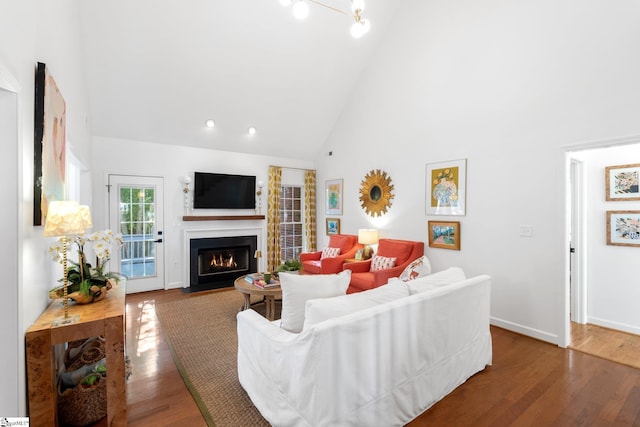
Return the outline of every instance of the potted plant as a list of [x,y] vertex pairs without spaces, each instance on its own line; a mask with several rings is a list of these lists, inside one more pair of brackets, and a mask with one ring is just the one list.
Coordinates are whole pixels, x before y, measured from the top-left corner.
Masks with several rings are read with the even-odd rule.
[[302,269],[302,265],[300,261],[296,259],[290,259],[292,260],[287,260],[285,261],[277,267],[276,272],[278,273],[285,272],[296,273],[300,270]]
[[[119,274],[105,271],[105,267],[110,258],[112,248],[118,248],[124,244],[121,233],[115,234],[110,230],[104,230],[93,233],[77,235],[72,243],[77,246],[78,262],[69,261],[70,265],[67,270],[67,277],[68,283],[67,290],[69,298],[78,303],[83,304],[98,301],[104,298],[107,291],[120,280]],[[60,238],[48,248],[54,261],[61,262],[62,242]],[[63,285],[50,290],[49,296],[53,299],[63,297]],[[95,267],[88,262],[85,247],[91,247],[96,257]]]

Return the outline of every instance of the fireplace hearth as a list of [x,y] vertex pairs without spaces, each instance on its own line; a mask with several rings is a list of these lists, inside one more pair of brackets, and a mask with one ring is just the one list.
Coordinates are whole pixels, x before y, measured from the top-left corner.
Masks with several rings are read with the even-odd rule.
[[231,287],[236,278],[246,274],[257,272],[257,261],[253,255],[257,248],[257,236],[235,236],[233,237],[197,238],[189,240],[190,252],[190,292]]

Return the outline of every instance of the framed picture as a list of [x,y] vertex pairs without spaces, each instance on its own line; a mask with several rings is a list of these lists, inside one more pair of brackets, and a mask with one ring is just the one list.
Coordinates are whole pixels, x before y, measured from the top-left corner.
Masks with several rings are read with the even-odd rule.
[[65,199],[66,139],[66,104],[55,81],[44,63],[37,63],[35,79],[34,132],[34,190],[33,225],[42,225],[46,217],[49,202]]
[[326,235],[329,235],[340,234],[340,219],[336,218],[326,218]]
[[460,222],[454,221],[428,221],[429,247],[448,249],[456,250],[460,250]]
[[435,163],[430,163],[426,165],[426,214],[435,215],[465,215],[466,211],[466,159],[457,160]]
[[640,200],[640,191],[639,187],[640,173],[640,164],[631,164],[627,165],[611,166],[605,168],[606,201],[625,201]]
[[625,210],[627,211],[606,211],[607,245],[630,246],[640,247],[640,211]]
[[335,179],[333,180],[327,180],[325,184],[325,194],[326,206],[325,213],[328,215],[343,215],[343,179]]

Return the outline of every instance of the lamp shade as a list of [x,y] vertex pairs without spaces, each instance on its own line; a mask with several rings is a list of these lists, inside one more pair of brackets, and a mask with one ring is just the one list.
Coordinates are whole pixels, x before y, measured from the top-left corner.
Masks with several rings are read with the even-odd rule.
[[89,207],[86,205],[80,205],[79,208],[79,213],[81,217],[82,225],[84,229],[83,232],[93,227],[91,213]]
[[358,243],[366,245],[378,244],[378,231],[374,229],[358,229]]
[[80,211],[80,207],[78,203],[74,201],[53,201],[48,205],[47,215],[43,232],[44,236],[66,236],[72,234],[77,234],[85,232],[84,223]]

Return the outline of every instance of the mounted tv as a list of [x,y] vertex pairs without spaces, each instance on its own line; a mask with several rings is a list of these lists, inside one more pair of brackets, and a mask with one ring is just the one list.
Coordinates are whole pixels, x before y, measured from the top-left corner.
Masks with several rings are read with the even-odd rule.
[[195,209],[255,209],[255,191],[256,177],[252,176],[221,174],[216,173],[194,172],[194,199],[193,201]]

